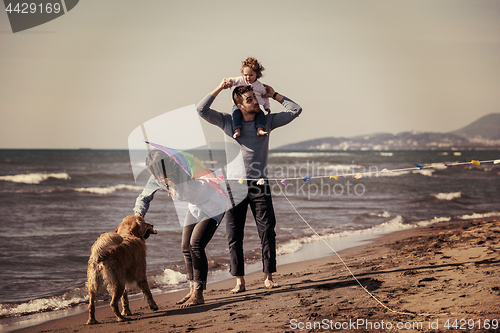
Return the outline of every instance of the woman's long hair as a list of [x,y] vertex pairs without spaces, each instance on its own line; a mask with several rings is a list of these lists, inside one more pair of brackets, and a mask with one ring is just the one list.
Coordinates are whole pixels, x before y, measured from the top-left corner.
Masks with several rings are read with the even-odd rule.
[[173,195],[177,190],[177,186],[190,180],[190,178],[177,162],[160,149],[153,149],[148,155],[146,159],[146,168],[155,178],[158,181],[166,186],[168,191]]

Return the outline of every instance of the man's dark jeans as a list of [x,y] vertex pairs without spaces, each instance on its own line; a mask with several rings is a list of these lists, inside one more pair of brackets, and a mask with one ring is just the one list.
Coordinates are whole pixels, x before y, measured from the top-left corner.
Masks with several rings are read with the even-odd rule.
[[230,273],[234,276],[244,276],[244,262],[243,243],[245,222],[248,207],[249,205],[254,216],[261,242],[263,269],[263,273],[272,273],[276,272],[276,235],[275,231],[276,221],[272,201],[271,193],[269,184],[267,180],[264,185],[257,185],[257,180],[248,181],[248,193],[244,200],[226,212],[226,226],[230,255]]

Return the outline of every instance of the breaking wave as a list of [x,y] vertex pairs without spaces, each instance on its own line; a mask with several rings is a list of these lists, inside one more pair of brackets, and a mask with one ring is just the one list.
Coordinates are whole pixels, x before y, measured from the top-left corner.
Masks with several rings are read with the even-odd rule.
[[500,216],[500,212],[490,212],[488,213],[475,213],[468,215],[467,214],[460,217],[459,218],[463,220],[475,219],[479,219],[491,217],[495,217]]
[[103,187],[97,187],[79,188],[75,188],[74,191],[84,193],[88,193],[104,195],[112,193],[121,190],[142,191],[143,187],[131,185],[119,184],[119,185]]
[[79,288],[76,290],[65,294],[61,296],[56,296],[48,298],[35,299],[28,302],[19,304],[13,303],[8,303],[0,304],[0,318],[3,317],[17,316],[48,311],[54,311],[63,309],[89,301],[86,292],[86,288]]
[[[490,212],[486,213],[475,213],[452,217],[451,216],[437,217],[428,220],[418,221],[410,223],[403,223],[403,217],[398,215],[388,221],[370,228],[364,229],[345,231],[338,233],[327,234],[321,236],[324,240],[342,238],[351,236],[366,235],[374,235],[386,234],[398,231],[427,226],[438,223],[449,222],[453,219],[460,220],[481,219],[500,216],[500,212]],[[296,252],[302,248],[303,244],[320,241],[320,236],[314,235],[291,240],[288,242],[280,245],[277,249],[277,255],[282,255]],[[384,217],[389,217],[389,213],[385,211],[382,213],[373,213],[373,216]]]
[[[353,230],[323,235],[320,237],[326,240],[342,238],[351,236],[366,235],[375,235],[389,233],[397,231],[409,229],[417,227],[416,225],[403,223],[403,217],[398,215],[388,221],[373,227],[366,229]],[[303,244],[319,241],[321,239],[316,235],[305,237],[292,240],[278,247],[277,251],[277,255],[289,254],[297,251],[301,248]],[[385,216],[384,211],[383,215]]]
[[430,194],[439,200],[446,200],[448,201],[459,198],[463,195],[462,194],[461,192],[453,192],[449,193],[446,193]]
[[164,270],[162,274],[152,277],[153,282],[152,286],[159,285],[179,285],[187,282],[188,281],[186,276],[187,275],[171,269],[169,269],[168,268]]
[[390,217],[390,213],[386,211],[381,212],[383,213],[369,213],[369,216],[379,217],[386,218]]
[[[13,317],[49,311],[55,311],[65,309],[88,302],[87,287],[82,287],[66,293],[64,295],[31,300],[24,303],[0,303],[0,318],[7,317]],[[186,288],[187,279],[185,274],[166,268],[161,274],[148,277],[150,288],[158,288],[168,290],[176,289],[182,287]],[[133,288],[132,298],[135,293],[140,294],[139,289]],[[101,296],[106,294],[98,294]]]
[[353,154],[341,152],[271,152],[273,153],[269,153],[269,157],[294,157],[305,158],[310,157],[329,156],[348,156]]
[[12,175],[0,176],[0,180],[14,182],[19,183],[34,184],[38,184],[42,182],[51,178],[57,179],[68,180],[72,178],[66,173],[52,173],[48,174],[42,173],[32,173],[28,174],[24,174]]

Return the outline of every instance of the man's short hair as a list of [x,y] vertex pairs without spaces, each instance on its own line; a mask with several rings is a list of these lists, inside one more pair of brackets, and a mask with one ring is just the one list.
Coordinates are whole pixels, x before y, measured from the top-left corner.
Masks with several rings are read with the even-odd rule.
[[232,97],[235,104],[235,105],[242,104],[243,100],[243,94],[248,93],[246,92],[252,91],[253,93],[253,89],[251,85],[247,85],[243,86],[240,86],[236,87],[233,91]]

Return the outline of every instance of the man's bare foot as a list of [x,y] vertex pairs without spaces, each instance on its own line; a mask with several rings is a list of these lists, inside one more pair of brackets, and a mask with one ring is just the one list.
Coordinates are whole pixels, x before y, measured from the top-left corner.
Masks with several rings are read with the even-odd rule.
[[235,139],[239,137],[241,134],[241,130],[237,129],[236,128],[234,135],[233,133],[233,138]]
[[268,132],[266,132],[262,129],[264,128],[258,128],[257,133],[258,136],[268,136]]
[[265,288],[269,289],[276,288],[280,287],[280,285],[271,280],[266,279],[264,282],[264,284]]
[[186,302],[186,301],[190,299],[193,293],[193,292],[192,288],[189,293],[184,297],[180,300],[175,303],[175,304],[179,305],[177,304],[182,304]]
[[193,295],[183,304],[179,307],[184,308],[198,305],[205,304],[204,299],[202,295],[201,296],[196,294],[197,293],[193,293]]
[[236,276],[236,286],[229,292],[232,294],[240,293],[246,291],[245,286],[245,281],[243,276]]
[[264,284],[265,288],[269,289],[276,288],[280,287],[279,284],[275,283],[272,278],[272,273],[265,273],[265,275]]

